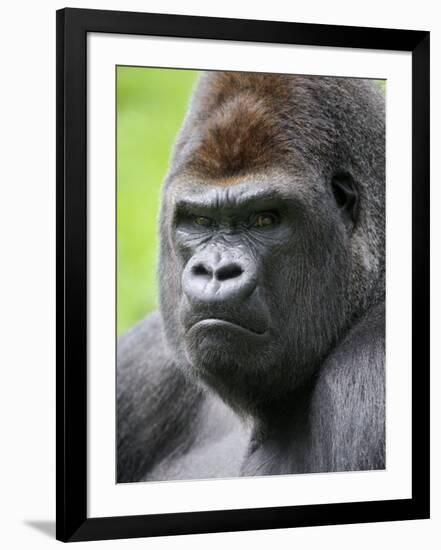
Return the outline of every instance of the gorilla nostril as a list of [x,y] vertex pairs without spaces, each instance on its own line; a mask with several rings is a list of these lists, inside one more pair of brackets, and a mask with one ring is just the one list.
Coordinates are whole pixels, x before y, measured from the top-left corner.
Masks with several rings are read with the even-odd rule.
[[197,276],[207,276],[211,277],[212,275],[212,271],[204,266],[203,264],[197,264],[192,267],[192,273]]
[[239,265],[235,264],[230,264],[219,268],[216,272],[216,278],[221,281],[238,277],[243,273],[243,269]]

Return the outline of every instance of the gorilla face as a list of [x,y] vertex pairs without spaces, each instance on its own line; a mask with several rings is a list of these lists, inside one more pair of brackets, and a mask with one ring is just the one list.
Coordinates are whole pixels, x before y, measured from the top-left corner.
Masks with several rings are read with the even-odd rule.
[[350,260],[349,236],[353,226],[347,222],[346,210],[351,194],[342,188],[337,203],[330,186],[312,185],[305,176],[296,177],[272,173],[270,183],[267,174],[245,176],[231,185],[177,181],[170,190],[169,217],[171,222],[170,245],[178,266],[179,296],[174,305],[174,335],[180,363],[194,376],[215,388],[227,400],[238,408],[247,409],[247,404],[264,403],[269,395],[274,399],[296,388],[310,376],[315,366],[332,344],[344,324]]
[[163,189],[161,214],[160,301],[164,332],[173,361],[193,378],[210,387],[235,409],[252,413],[281,400],[309,381],[317,367],[356,316],[384,294],[384,100],[372,84],[355,79],[235,73],[209,73],[202,77],[175,149],[172,167]]

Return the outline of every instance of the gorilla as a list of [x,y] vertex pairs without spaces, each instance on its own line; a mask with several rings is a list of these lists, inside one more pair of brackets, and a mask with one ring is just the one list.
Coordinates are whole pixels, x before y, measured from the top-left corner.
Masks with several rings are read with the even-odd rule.
[[142,321],[119,340],[117,348],[117,482],[126,482],[385,469],[385,98],[377,82],[364,79],[209,71],[201,76],[173,154],[170,170],[163,187],[160,220],[159,295],[160,310]]

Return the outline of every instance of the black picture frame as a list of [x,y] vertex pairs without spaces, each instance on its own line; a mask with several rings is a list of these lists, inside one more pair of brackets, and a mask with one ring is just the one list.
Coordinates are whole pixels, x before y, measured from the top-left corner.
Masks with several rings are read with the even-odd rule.
[[[62,541],[76,541],[309,526],[429,518],[429,39],[429,32],[295,23],[77,9],[64,9],[57,12],[57,125],[56,129],[57,193],[57,413],[56,538]],[[312,505],[95,518],[87,518],[87,210],[86,39],[89,32],[208,39],[404,51],[412,54],[412,337],[412,497],[408,499]]]

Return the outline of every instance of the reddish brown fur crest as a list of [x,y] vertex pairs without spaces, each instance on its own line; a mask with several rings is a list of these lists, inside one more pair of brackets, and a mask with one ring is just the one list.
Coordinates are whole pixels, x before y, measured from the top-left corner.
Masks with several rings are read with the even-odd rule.
[[226,73],[208,74],[202,85],[202,93],[205,109],[197,115],[202,127],[202,133],[188,166],[191,169],[220,185],[232,185],[241,181],[241,176],[250,170],[258,171],[282,161],[286,153],[282,137],[284,133],[280,131],[281,118],[280,105],[286,105],[289,94],[286,78],[281,75],[271,75],[236,73]]

